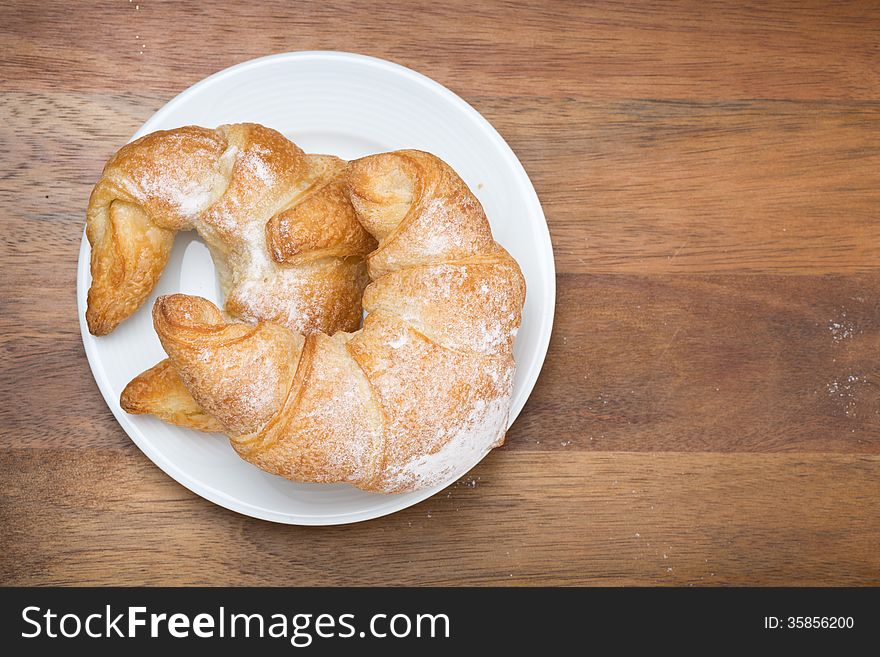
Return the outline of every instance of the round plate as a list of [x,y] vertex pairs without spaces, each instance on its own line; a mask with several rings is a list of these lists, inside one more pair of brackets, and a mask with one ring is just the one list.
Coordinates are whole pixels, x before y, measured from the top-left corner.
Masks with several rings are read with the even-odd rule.
[[[407,68],[375,58],[339,52],[301,52],[276,55],[245,62],[206,78],[176,97],[148,120],[132,139],[154,131],[192,124],[213,127],[226,123],[257,122],[281,131],[307,152],[329,153],[349,159],[408,147],[434,153],[450,164],[478,196],[490,220],[494,236],[517,260],[527,281],[527,297],[514,352],[518,367],[510,417],[511,424],[521,410],[536,381],[548,347],[555,304],[555,270],[549,233],[537,195],[519,160],[495,129],[472,107],[443,86]],[[150,417],[126,414],[119,405],[119,396],[127,381],[165,357],[152,326],[150,311],[157,296],[181,291],[220,301],[214,268],[205,246],[191,232],[178,235],[170,260],[150,300],[108,336],[97,338],[88,333],[84,316],[90,279],[88,241],[83,237],[78,266],[77,293],[82,336],[91,369],[105,400],[128,435],[153,462],[182,485],[217,504],[249,516],[290,524],[323,525],[357,522],[383,516],[425,500],[462,476],[474,463],[442,485],[412,493],[389,495],[366,493],[348,485],[299,484],[266,473],[238,458],[226,438],[182,429]]]

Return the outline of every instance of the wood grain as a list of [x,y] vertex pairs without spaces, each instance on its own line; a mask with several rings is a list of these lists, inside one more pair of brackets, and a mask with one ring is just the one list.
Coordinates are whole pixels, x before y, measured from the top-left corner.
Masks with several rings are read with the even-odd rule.
[[[0,201],[5,229],[0,239],[0,584],[879,584],[880,519],[880,129],[880,4],[867,2],[381,3],[336,2],[182,3],[108,1],[88,4],[0,1],[0,157]],[[504,446],[458,483],[416,508],[361,525],[323,529],[276,526],[227,512],[186,491],[144,458],[116,423],[91,377],[80,341],[75,301],[75,270],[86,200],[104,162],[150,115],[182,89],[222,67],[268,53],[311,48],[361,51],[412,66],[455,90],[484,114],[511,144],[532,178],[549,221],[558,272],[557,322],[542,376]]]
[[559,277],[558,310],[549,357],[525,413],[510,432],[512,447],[531,450],[778,452],[880,453],[880,278],[876,276],[786,276],[746,275],[660,276],[563,274]]
[[[880,454],[880,276],[656,275],[561,274],[558,278],[557,317],[547,361],[527,408],[508,435],[510,449],[533,451],[580,450],[600,451],[753,452],[803,451]],[[3,427],[10,432],[3,442],[9,447],[118,447],[126,442],[92,380],[79,338],[74,298],[66,301],[65,317],[47,316],[41,303],[8,303],[0,309],[12,326],[50,327],[2,338],[6,356],[0,391],[9,402],[0,412]],[[21,385],[21,381],[39,381],[40,404],[33,402],[34,387]]]
[[299,585],[596,584],[807,584],[880,583],[880,554],[876,549],[876,519],[880,514],[880,459],[876,456],[778,454],[763,455],[583,453],[573,451],[563,459],[550,455],[498,451],[460,482],[424,504],[389,517],[356,525],[317,529],[284,526],[255,521],[201,501],[157,470],[136,449],[124,456],[113,450],[5,450],[0,457],[8,503],[2,510],[3,525],[14,529],[4,539],[0,576],[6,583],[195,585],[205,583]]
[[869,1],[827,3],[822,0],[764,3],[709,0],[588,3],[575,0],[544,3],[508,2],[430,1],[367,3],[356,1],[228,3],[174,3],[107,0],[92,2],[86,12],[75,3],[56,0],[37,3],[4,3],[0,20],[7,28],[0,37],[0,47],[10,55],[3,66],[11,89],[55,89],[60,79],[68,89],[105,93],[108,80],[136,80],[139,88],[165,92],[172,83],[183,89],[211,72],[260,55],[293,50],[342,49],[388,58],[423,71],[463,95],[520,95],[536,97],[707,99],[874,99],[880,74],[875,63],[880,45],[880,6]]
[[551,104],[551,114],[542,120],[539,104],[529,104],[520,120],[534,126],[529,138],[551,144],[544,156],[555,161],[538,169],[561,172],[562,178],[551,181],[535,175],[543,203],[554,210],[554,243],[558,258],[566,263],[566,270],[584,272],[745,272],[816,273],[874,271],[880,262],[880,232],[876,213],[880,200],[880,104],[804,103],[753,101],[715,103],[652,101],[605,102],[562,101]]

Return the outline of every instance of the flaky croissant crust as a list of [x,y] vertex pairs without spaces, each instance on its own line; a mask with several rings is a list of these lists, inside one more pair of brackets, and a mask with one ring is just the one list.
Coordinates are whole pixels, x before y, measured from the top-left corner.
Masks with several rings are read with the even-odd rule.
[[[481,205],[456,173],[438,158],[420,151],[401,151],[366,157],[351,163],[338,175],[342,182],[334,192],[350,205],[357,223],[377,245],[365,255],[371,281],[362,298],[367,317],[358,331],[298,332],[271,320],[248,324],[228,320],[212,302],[183,294],[160,297],[153,309],[154,326],[169,359],[135,378],[123,392],[121,404],[130,413],[151,413],[184,427],[224,431],[241,457],[266,471],[303,482],[346,482],[371,491],[399,492],[440,484],[503,442],[515,369],[512,348],[525,296],[524,279],[514,259],[494,241]],[[299,235],[302,230],[296,211],[275,211],[266,222],[266,246],[274,259],[294,261],[305,253],[277,236]],[[314,236],[313,250],[329,250],[333,259],[337,242],[368,244],[348,223],[328,219],[328,237]],[[214,212],[210,203],[200,216]]]
[[272,320],[299,332],[354,330],[362,320],[360,300],[367,280],[363,257],[377,246],[374,239],[362,228],[345,193],[345,162],[332,156],[308,155],[276,131],[254,124],[238,124],[212,130],[194,126],[152,133],[123,147],[110,159],[91,195],[87,212],[87,236],[92,247],[91,260],[92,283],[88,293],[87,324],[94,335],[106,335],[136,310],[150,294],[166,264],[176,231],[196,229],[209,247],[224,291],[226,313],[246,321]]

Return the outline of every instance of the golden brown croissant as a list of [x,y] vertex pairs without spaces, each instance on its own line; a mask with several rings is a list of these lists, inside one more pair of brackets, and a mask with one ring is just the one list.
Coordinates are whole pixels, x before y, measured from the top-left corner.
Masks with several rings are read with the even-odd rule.
[[375,247],[375,242],[357,220],[344,190],[345,162],[331,156],[307,155],[276,131],[252,123],[209,129],[193,126],[152,133],[123,147],[106,166],[90,198],[87,214],[87,236],[92,247],[91,263],[92,283],[88,295],[87,324],[94,335],[106,335],[140,306],[152,290],[168,258],[175,232],[195,228],[208,245],[219,274],[228,314],[248,321],[271,320],[300,332],[354,330],[361,322],[361,296],[367,280],[363,257]]
[[[442,483],[504,440],[515,366],[511,347],[520,322],[526,287],[517,263],[494,241],[481,205],[453,170],[434,156],[414,150],[375,155],[351,163],[347,175],[347,193],[364,228],[379,242],[367,259],[371,282],[362,301],[368,314],[360,331],[301,335],[275,323],[261,322],[254,326],[226,320],[215,305],[198,297],[175,295],[159,298],[153,310],[154,326],[170,359],[137,377],[124,391],[121,406],[131,413],[150,412],[169,421],[198,428],[214,419],[230,437],[233,446],[244,459],[271,473],[306,482],[348,482],[365,490],[400,492]],[[179,374],[179,382],[169,375],[169,367]]]

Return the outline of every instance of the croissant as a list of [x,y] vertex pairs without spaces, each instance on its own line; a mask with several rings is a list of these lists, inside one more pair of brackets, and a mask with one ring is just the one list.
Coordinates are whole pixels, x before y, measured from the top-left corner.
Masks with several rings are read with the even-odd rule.
[[358,221],[344,189],[345,162],[332,156],[307,155],[278,132],[257,124],[240,124],[211,130],[194,126],[152,133],[125,146],[110,159],[91,195],[87,212],[87,237],[91,245],[91,280],[86,317],[90,333],[104,336],[135,311],[150,294],[165,266],[176,231],[196,229],[208,246],[218,272],[227,314],[247,321],[272,320],[299,332],[355,330],[361,322],[361,297],[367,282],[364,256],[377,246]]
[[365,490],[392,493],[436,485],[459,473],[504,440],[515,368],[512,349],[525,297],[525,283],[516,261],[495,241],[481,205],[457,174],[437,157],[418,151],[400,151],[366,157],[348,165],[344,189],[363,228],[379,243],[366,257],[370,283],[362,297],[366,317],[359,331],[303,334],[271,320],[250,324],[227,320],[216,306],[203,298],[177,294],[158,298],[153,310],[154,326],[169,359],[135,378],[122,393],[121,406],[130,413],[150,413],[184,426],[226,432],[239,456],[265,471],[303,482],[347,482]]

